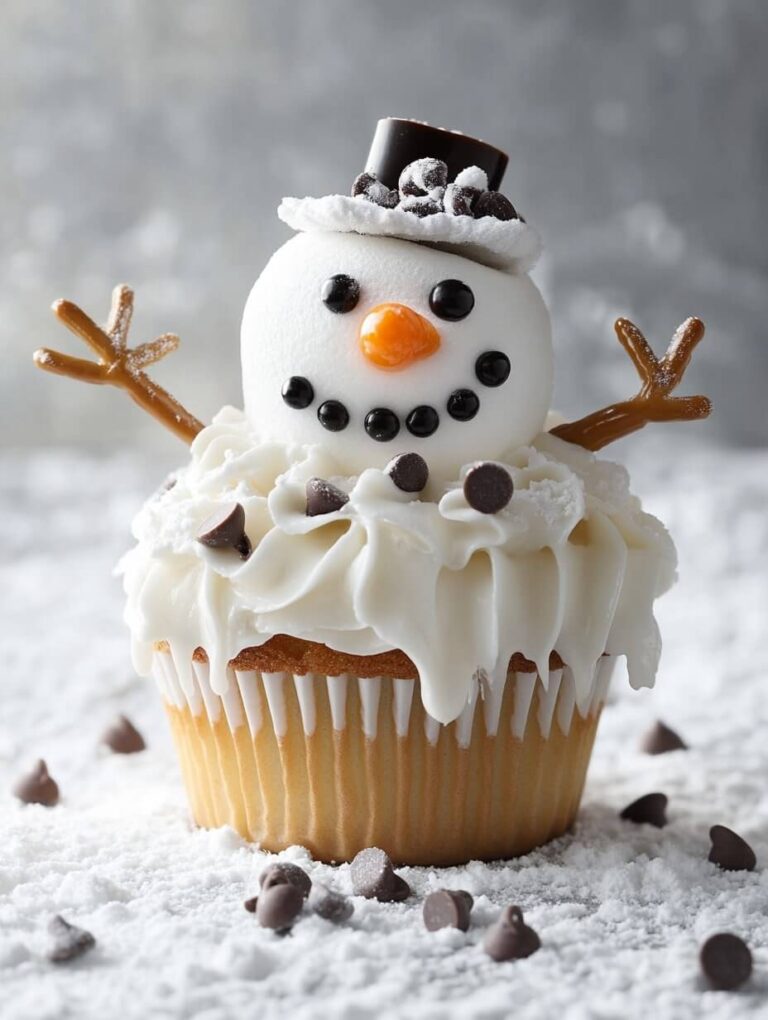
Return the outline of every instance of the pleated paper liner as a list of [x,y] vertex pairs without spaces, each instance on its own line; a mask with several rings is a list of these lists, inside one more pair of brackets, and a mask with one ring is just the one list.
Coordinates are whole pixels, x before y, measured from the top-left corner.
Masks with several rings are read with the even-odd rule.
[[299,843],[321,861],[349,861],[360,849],[374,845],[383,848],[396,863],[441,866],[520,855],[568,830],[577,814],[600,713],[614,663],[606,656],[598,663],[589,702],[579,709],[569,668],[553,671],[546,691],[535,673],[510,672],[505,687],[494,694],[481,679],[459,720],[442,727],[423,710],[416,680],[231,670],[228,694],[220,698],[209,689],[207,663],[195,663],[195,688],[184,691],[168,652],[157,652],[154,671],[164,698],[194,818],[203,827],[230,825],[244,837],[273,852]]

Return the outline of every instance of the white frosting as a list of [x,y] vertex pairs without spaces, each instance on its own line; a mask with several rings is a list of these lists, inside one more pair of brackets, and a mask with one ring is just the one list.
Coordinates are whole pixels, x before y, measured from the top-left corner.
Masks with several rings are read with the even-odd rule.
[[534,266],[541,252],[541,243],[538,233],[522,220],[500,220],[490,217],[452,216],[442,212],[422,217],[400,208],[388,209],[371,202],[360,196],[354,198],[341,195],[330,195],[317,198],[284,198],[278,209],[278,216],[295,230],[314,233],[348,233],[394,237],[430,244],[438,244],[443,248],[509,273],[526,273]]
[[[342,652],[366,655],[400,647],[419,669],[421,698],[428,713],[442,724],[459,717],[478,676],[491,692],[504,682],[510,656],[518,650],[535,663],[546,687],[550,652],[556,649],[571,669],[577,706],[590,699],[596,665],[603,653],[626,654],[632,686],[652,685],[660,648],[652,601],[674,580],[675,552],[665,529],[629,494],[626,470],[546,434],[500,458],[512,475],[516,491],[508,507],[498,515],[482,515],[467,505],[460,485],[433,484],[418,501],[399,491],[383,471],[369,468],[357,477],[341,477],[340,464],[329,449],[262,441],[242,412],[227,407],[194,439],[189,466],[179,472],[175,486],[150,500],[133,523],[138,543],[122,562],[127,601],[126,618],[133,635],[137,669],[147,675],[152,667],[153,643],[167,640],[184,695],[197,690],[191,655],[198,645],[207,650],[211,689],[221,696],[232,682],[228,662],[244,648],[283,633],[323,643]],[[244,563],[234,551],[208,549],[194,539],[202,521],[223,501],[241,502],[254,552]],[[305,484],[314,476],[329,479],[349,492],[349,501],[340,511],[314,518],[305,515]]]
[[[431,471],[446,482],[457,478],[461,466],[474,460],[500,457],[504,450],[527,444],[542,430],[551,399],[553,363],[549,317],[539,292],[527,275],[512,276],[445,252],[400,240],[344,234],[299,234],[277,251],[253,287],[244,312],[241,343],[244,405],[256,433],[262,438],[322,445],[339,462],[341,473],[359,473],[368,467],[383,467],[397,452],[417,451],[428,461]],[[442,341],[436,353],[399,371],[385,371],[368,361],[360,349],[359,334],[363,321],[374,306],[391,302],[404,304],[432,322]],[[456,278],[470,286],[476,302],[470,314],[461,321],[447,322],[431,312],[428,297],[437,282]],[[321,300],[321,288],[328,278],[343,272],[361,285],[358,306],[344,314],[331,313]],[[477,356],[490,350],[502,351],[510,358],[511,374],[505,383],[497,388],[482,386],[474,374]],[[399,435],[391,442],[378,442],[367,435],[363,424],[367,412],[382,406],[397,412],[402,424]],[[450,393],[459,388],[471,388],[480,398],[480,409],[473,421],[455,422],[445,410]],[[416,438],[407,431],[404,419],[418,405],[430,405],[440,413],[440,427],[431,437]],[[280,394],[284,383],[294,375],[309,379],[316,394],[312,405],[300,411],[286,406]],[[350,424],[337,434],[324,429],[317,418],[318,406],[327,399],[340,400],[349,410]]]

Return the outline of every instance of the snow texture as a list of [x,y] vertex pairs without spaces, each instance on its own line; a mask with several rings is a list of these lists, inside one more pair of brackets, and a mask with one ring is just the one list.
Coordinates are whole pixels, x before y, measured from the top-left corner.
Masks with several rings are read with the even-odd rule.
[[[230,830],[194,831],[189,823],[179,776],[157,693],[131,675],[119,584],[109,572],[128,539],[128,523],[149,489],[163,480],[166,466],[120,455],[107,460],[44,451],[0,460],[3,696],[0,725],[0,1011],[2,1020],[188,1017],[436,1018],[728,1018],[765,1015],[768,992],[768,753],[762,653],[768,596],[765,572],[768,561],[768,456],[688,448],[677,433],[654,444],[639,438],[633,448],[633,481],[650,509],[667,521],[680,547],[681,582],[659,605],[666,650],[656,692],[631,692],[620,676],[604,717],[577,831],[516,862],[448,869],[402,868],[416,895],[404,905],[356,899],[354,917],[340,926],[307,914],[286,938],[262,929],[241,904],[258,891],[258,876],[270,857],[247,846]],[[697,945],[717,930],[732,930],[748,940],[756,959],[753,979],[738,993],[709,992],[698,977]],[[521,905],[543,948],[527,960],[496,965],[481,949],[485,929],[509,902]],[[420,914],[424,895],[441,886],[467,889],[476,898],[469,931],[426,932]],[[707,861],[709,825],[731,825],[753,844],[759,863],[754,873],[723,873]],[[55,912],[96,935],[97,948],[74,962],[55,965],[45,959],[47,921]],[[36,756],[44,756],[63,793],[57,808],[22,807],[7,790]],[[656,789],[668,793],[670,825],[662,831],[619,821],[617,812],[633,798]],[[125,712],[147,737],[148,751],[130,756],[113,755],[98,746],[99,733],[120,712]],[[638,739],[656,716],[679,730],[692,749],[652,758],[636,751]],[[306,866],[314,878],[349,895],[350,869],[313,864],[299,847],[281,856]]]

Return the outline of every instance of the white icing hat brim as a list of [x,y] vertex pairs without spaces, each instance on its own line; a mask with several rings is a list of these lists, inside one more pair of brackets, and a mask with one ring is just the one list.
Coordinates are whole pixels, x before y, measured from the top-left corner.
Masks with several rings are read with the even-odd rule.
[[494,268],[515,274],[528,272],[535,264],[541,252],[541,243],[538,233],[522,220],[501,220],[491,217],[475,218],[437,213],[423,217],[398,208],[390,209],[379,206],[361,197],[331,195],[318,198],[284,198],[278,209],[278,217],[295,230],[305,232],[331,232],[386,236],[415,241],[444,249]]

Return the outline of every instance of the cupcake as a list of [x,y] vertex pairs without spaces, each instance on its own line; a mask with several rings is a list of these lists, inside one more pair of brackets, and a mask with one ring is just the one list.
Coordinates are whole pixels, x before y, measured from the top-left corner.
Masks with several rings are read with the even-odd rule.
[[[518,855],[568,830],[576,817],[600,714],[617,656],[624,656],[633,688],[653,684],[661,649],[652,603],[675,579],[675,552],[668,534],[630,492],[626,471],[593,452],[650,421],[705,417],[706,399],[670,397],[704,328],[696,319],[683,324],[664,358],[657,360],[635,326],[619,319],[617,333],[643,380],[637,396],[556,428],[550,413],[553,361],[548,311],[528,274],[539,252],[538,236],[499,189],[507,160],[501,151],[468,136],[392,119],[379,122],[364,173],[355,179],[351,195],[284,200],[277,213],[296,233],[271,259],[248,297],[241,330],[244,410],[226,407],[205,428],[144,375],[150,346],[127,349],[124,328],[131,292],[119,289],[109,326],[102,332],[71,304],[58,304],[56,313],[97,348],[108,382],[116,381],[191,443],[190,460],[140,511],[134,525],[136,544],[121,563],[136,668],[156,680],[166,708],[195,822],[204,826],[228,825],[271,852],[302,843],[319,859],[343,862],[368,845],[380,846],[398,863],[441,865]],[[82,377],[82,362],[46,350],[35,355],[42,368]]]

